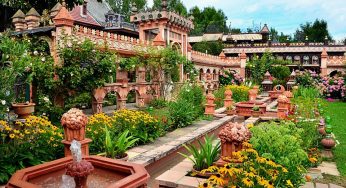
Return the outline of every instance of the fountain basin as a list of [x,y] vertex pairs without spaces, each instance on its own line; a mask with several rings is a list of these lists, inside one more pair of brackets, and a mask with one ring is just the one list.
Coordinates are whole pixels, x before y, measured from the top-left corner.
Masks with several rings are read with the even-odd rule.
[[[97,156],[83,156],[83,159],[92,163],[95,169],[93,173],[88,176],[87,184],[89,188],[98,188],[102,187],[107,188],[132,188],[145,187],[150,176],[142,165],[135,164],[118,160]],[[60,159],[17,171],[11,178],[5,188],[51,188],[49,187],[59,188],[62,184],[62,177],[66,172],[66,165],[73,161],[72,157],[67,157]]]
[[248,101],[246,102],[239,102],[235,105],[236,107],[236,111],[237,115],[241,116],[250,117],[252,114],[252,108],[255,106],[257,106],[261,109],[259,110],[260,114],[266,114],[266,108],[267,104],[262,102]]

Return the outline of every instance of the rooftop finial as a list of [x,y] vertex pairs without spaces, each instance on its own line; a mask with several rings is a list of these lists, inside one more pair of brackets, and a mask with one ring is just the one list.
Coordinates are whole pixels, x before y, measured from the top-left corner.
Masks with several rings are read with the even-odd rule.
[[66,7],[66,3],[65,0],[62,0],[62,3],[61,3],[63,7],[67,8]]
[[167,5],[168,7],[167,0],[162,0],[162,5],[161,3],[162,9],[163,10],[167,10]]

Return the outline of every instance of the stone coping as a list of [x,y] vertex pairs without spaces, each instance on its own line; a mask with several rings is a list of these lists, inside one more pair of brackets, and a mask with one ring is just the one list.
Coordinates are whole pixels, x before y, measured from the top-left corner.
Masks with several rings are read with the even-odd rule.
[[276,108],[278,104],[277,100],[274,100],[274,101],[270,103],[267,105],[267,109],[265,109],[269,112],[277,112],[277,108]]
[[141,164],[147,166],[153,163],[174,152],[183,147],[183,144],[188,144],[205,135],[219,128],[226,123],[232,121],[236,116],[227,116],[220,119],[217,119],[213,121],[203,121],[196,123],[190,127],[190,126],[178,129],[170,133],[163,137],[161,137],[154,142],[146,145],[133,148],[128,151],[129,157],[129,161],[137,164]]
[[188,159],[184,159],[182,162],[178,163],[178,164],[155,179],[156,183],[160,187],[167,187],[190,188],[194,188],[199,186],[199,184],[203,183],[206,179],[188,176],[187,177],[188,172],[192,170],[193,166],[193,163]]

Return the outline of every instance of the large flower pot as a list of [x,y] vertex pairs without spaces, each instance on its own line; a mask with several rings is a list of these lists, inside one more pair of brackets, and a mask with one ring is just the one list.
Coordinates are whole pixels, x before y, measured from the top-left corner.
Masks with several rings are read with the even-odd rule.
[[329,150],[330,150],[334,147],[336,143],[335,143],[334,139],[330,138],[324,138],[323,140],[322,138],[321,144],[323,145],[324,149],[328,151]]
[[12,106],[14,110],[14,114],[15,112],[18,116],[18,119],[25,119],[33,113],[34,113],[35,109],[35,103],[13,103]]

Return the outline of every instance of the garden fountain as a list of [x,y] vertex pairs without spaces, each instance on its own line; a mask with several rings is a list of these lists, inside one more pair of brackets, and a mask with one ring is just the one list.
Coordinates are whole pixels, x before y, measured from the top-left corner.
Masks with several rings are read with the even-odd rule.
[[17,171],[11,178],[5,188],[37,188],[41,187],[48,188],[100,188],[129,188],[146,187],[149,176],[145,168],[141,165],[131,163],[99,156],[88,156],[88,144],[90,139],[85,138],[85,134],[84,130],[87,120],[86,116],[78,109],[72,109],[63,115],[62,122],[65,132],[65,140],[63,140],[65,147],[65,157],[60,159]]

